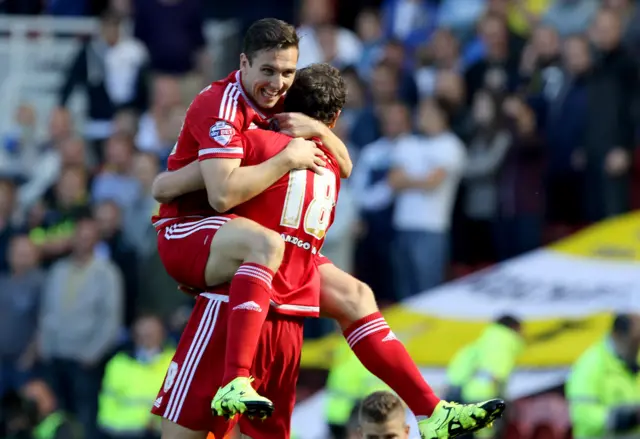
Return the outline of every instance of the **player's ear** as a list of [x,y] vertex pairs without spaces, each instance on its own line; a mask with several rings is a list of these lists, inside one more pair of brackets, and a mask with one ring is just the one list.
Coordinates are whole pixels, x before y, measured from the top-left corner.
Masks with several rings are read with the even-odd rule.
[[243,53],[241,53],[240,56],[240,68],[243,72],[244,73],[249,66],[250,64],[248,57]]
[[328,124],[328,127],[331,129],[333,129],[335,126],[341,114],[341,110],[339,110],[331,123]]

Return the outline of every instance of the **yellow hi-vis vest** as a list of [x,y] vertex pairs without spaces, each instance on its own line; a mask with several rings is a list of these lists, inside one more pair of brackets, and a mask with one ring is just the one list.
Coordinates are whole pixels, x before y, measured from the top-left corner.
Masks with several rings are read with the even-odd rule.
[[524,348],[524,341],[521,335],[511,329],[499,324],[491,324],[476,341],[460,350],[453,358],[447,370],[447,378],[450,385],[460,387],[463,402],[476,402],[500,396],[507,381],[515,366],[517,358]]
[[123,352],[119,353],[108,362],[103,380],[102,389],[99,399],[98,423],[103,430],[117,434],[138,433],[145,430],[155,419],[150,412],[175,351],[171,349],[166,349],[150,363],[143,363]]
[[[615,354],[610,341],[606,339],[597,343],[588,349],[577,361],[573,366],[565,387],[566,396],[569,403],[570,414],[573,426],[573,434],[576,439],[591,438],[609,438],[618,437],[607,429],[607,422],[611,408],[623,406],[640,406],[640,376],[632,372]],[[636,429],[632,437],[638,437],[640,429]],[[620,437],[629,437],[621,433]]]
[[327,399],[325,405],[325,412],[327,423],[337,425],[346,425],[352,410],[356,403],[374,391],[383,390],[388,390],[388,387],[366,369],[349,347],[347,343],[343,341],[336,350],[334,360],[329,372],[326,388]]

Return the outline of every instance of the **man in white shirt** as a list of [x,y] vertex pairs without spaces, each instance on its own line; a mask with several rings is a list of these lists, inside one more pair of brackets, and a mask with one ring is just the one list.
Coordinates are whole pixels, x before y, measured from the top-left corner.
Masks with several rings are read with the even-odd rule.
[[466,158],[466,150],[461,140],[450,131],[446,113],[436,101],[429,99],[420,104],[418,123],[421,135],[407,137],[398,143],[394,151],[394,166],[389,176],[389,185],[397,192],[393,220],[396,237],[394,248],[396,294],[402,299],[436,286],[442,282],[449,254],[449,234],[453,205]]

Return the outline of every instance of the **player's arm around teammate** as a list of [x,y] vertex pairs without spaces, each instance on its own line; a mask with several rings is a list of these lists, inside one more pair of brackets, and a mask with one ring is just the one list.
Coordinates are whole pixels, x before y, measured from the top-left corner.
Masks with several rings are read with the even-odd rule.
[[317,137],[335,158],[340,169],[340,178],[349,178],[353,168],[353,164],[349,155],[347,147],[342,141],[328,126],[301,113],[296,113],[290,112],[278,114],[275,117],[278,122],[278,126],[281,132],[292,137],[301,137],[307,139]]
[[[292,139],[283,152],[261,164],[253,166],[240,166],[241,159],[223,159],[200,161],[200,172],[203,177],[210,205],[218,212],[224,213],[260,194],[288,172],[293,169],[310,169],[317,173],[321,173],[321,167],[325,165],[323,158],[324,154],[313,142],[302,139]],[[256,172],[259,167],[262,172]]]

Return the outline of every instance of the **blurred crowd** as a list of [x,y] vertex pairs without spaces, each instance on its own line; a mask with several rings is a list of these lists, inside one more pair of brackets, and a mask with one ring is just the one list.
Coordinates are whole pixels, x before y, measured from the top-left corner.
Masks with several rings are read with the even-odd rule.
[[[527,252],[589,223],[628,211],[633,207],[640,114],[640,3],[635,0],[364,0],[335,4],[326,0],[300,0],[297,21],[301,36],[299,68],[314,62],[329,62],[342,69],[349,90],[348,101],[336,130],[349,146],[355,165],[353,176],[343,185],[334,226],[322,251],[338,265],[369,283],[382,303],[392,303],[428,289],[453,276]],[[0,13],[100,14],[100,32],[81,44],[60,87],[58,106],[47,114],[25,102],[16,110],[13,128],[0,139],[0,391],[18,388],[28,382],[37,388],[47,387],[38,377],[49,381],[47,414],[59,407],[75,414],[89,436],[125,434],[106,430],[95,422],[103,408],[111,363],[123,352],[134,367],[159,369],[160,383],[166,369],[165,347],[179,334],[189,310],[190,298],[179,294],[158,259],[150,218],[158,206],[151,196],[151,186],[174,144],[190,99],[212,79],[212,62],[206,50],[201,0],[117,0],[88,3],[80,0],[34,1],[0,0]],[[74,91],[85,95],[88,109],[81,122],[66,107]],[[271,5],[270,14],[290,20],[294,9],[260,2]],[[151,433],[155,425],[141,416],[130,422]],[[35,126],[42,117],[48,120],[48,134],[39,139]],[[152,405],[156,390],[136,396]],[[132,35],[121,32],[123,22],[133,22]],[[323,331],[315,325],[310,336]]]

